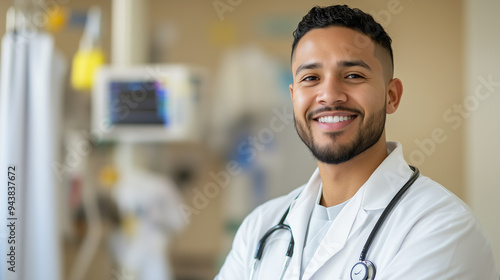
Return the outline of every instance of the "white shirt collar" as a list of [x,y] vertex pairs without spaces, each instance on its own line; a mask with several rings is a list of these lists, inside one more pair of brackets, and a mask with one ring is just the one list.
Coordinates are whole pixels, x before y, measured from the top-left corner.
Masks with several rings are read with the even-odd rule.
[[[413,172],[404,159],[402,145],[397,142],[392,142],[388,141],[387,144],[388,155],[353,197],[362,196],[361,207],[365,210],[375,210],[385,208],[392,198],[411,176]],[[318,167],[313,174],[300,195],[296,200],[294,204],[300,204],[307,201],[311,202],[316,200],[320,190],[321,180]]]

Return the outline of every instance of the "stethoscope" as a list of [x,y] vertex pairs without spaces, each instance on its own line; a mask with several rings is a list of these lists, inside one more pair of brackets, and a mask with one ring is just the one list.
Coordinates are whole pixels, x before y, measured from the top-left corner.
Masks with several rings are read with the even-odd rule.
[[[419,175],[419,171],[417,167],[409,166],[413,171],[412,176],[398,192],[389,203],[377,221],[368,238],[361,252],[359,260],[352,268],[350,274],[351,280],[374,280],[376,271],[375,266],[371,261],[365,259],[371,245],[379,230],[391,211],[409,187],[415,182]],[[266,242],[270,235],[279,230],[287,230],[290,234],[290,240],[286,254],[285,260],[279,278],[281,280],[283,277],[287,269],[293,254],[295,244],[293,234],[290,226],[284,223],[291,207],[291,204],[285,212],[278,224],[269,229],[258,242],[249,279],[252,280],[257,267],[258,262],[261,260]]]

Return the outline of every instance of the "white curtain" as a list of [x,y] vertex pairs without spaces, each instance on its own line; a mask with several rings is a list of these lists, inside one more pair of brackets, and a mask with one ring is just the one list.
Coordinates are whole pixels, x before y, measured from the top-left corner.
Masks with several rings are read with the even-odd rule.
[[[57,197],[58,187],[57,177],[52,169],[53,163],[58,160],[57,156],[60,112],[60,101],[62,97],[62,88],[66,65],[63,59],[54,49],[53,39],[46,33],[20,31],[7,33],[2,40],[1,72],[0,81],[0,185],[0,217],[3,224],[15,223],[15,230],[4,225],[0,226],[0,279],[12,280],[31,279],[61,280],[61,251],[57,214],[58,202]],[[15,166],[15,178],[9,186],[15,185],[15,200],[9,199],[8,186],[8,169]],[[11,246],[15,246],[15,263],[8,263],[12,258],[8,255],[11,251]],[[15,206],[12,213],[8,206]],[[15,244],[7,241],[15,239]]]

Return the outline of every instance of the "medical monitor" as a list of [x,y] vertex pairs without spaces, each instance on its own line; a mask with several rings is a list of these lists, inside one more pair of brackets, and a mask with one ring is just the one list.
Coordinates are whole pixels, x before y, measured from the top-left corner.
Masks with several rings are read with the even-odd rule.
[[203,88],[204,74],[200,69],[179,65],[146,65],[130,67],[102,67],[96,75],[96,81],[92,95],[92,134],[102,141],[139,142],[189,141],[194,140],[199,136],[199,112],[201,108],[200,102]]

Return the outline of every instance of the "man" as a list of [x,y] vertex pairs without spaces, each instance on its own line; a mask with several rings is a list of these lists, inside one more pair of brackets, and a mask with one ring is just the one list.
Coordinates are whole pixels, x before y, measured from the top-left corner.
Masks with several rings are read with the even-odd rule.
[[[291,279],[366,279],[374,276],[381,280],[396,279],[499,279],[494,263],[489,242],[468,207],[459,199],[436,182],[415,172],[404,162],[401,144],[385,141],[385,117],[397,110],[402,94],[402,82],[393,76],[393,58],[390,38],[380,25],[362,11],[344,6],[323,7],[314,7],[302,20],[294,33],[292,57],[293,84],[289,86],[293,104],[296,129],[300,137],[318,161],[318,167],[307,184],[284,196],[270,201],[254,210],[244,221],[237,234],[231,251],[217,278],[223,280],[246,279]],[[413,177],[417,179],[399,199],[376,234],[368,250],[362,249],[384,210],[396,194]],[[265,242],[261,260],[253,266],[255,253],[261,238],[283,219],[282,228],[271,233]],[[291,230],[295,244],[289,265],[283,265],[290,242]],[[357,265],[362,250],[366,255],[367,262]]]

